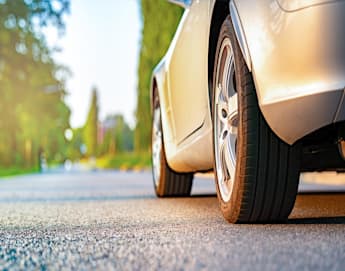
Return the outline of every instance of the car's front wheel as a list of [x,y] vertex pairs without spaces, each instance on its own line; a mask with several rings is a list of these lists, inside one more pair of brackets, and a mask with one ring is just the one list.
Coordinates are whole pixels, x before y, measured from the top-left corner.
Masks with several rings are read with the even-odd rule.
[[166,159],[163,137],[160,102],[157,90],[156,92],[155,90],[153,100],[153,108],[152,131],[152,166],[153,180],[155,191],[157,196],[162,197],[175,197],[188,196],[190,195],[193,181],[193,173],[178,173],[172,170],[169,166]]
[[297,143],[291,147],[277,137],[271,130],[265,120],[259,108],[252,76],[247,67],[236,39],[229,15],[225,20],[221,28],[218,41],[214,68],[213,87],[213,104],[212,108],[213,124],[214,154],[215,160],[214,166],[218,197],[223,215],[229,222],[267,222],[286,220],[293,207],[298,187],[299,175],[300,149]]

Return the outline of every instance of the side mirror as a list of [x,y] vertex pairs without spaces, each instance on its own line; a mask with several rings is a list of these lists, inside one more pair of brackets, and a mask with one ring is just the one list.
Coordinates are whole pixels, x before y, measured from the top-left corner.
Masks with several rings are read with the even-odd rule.
[[180,6],[184,8],[188,8],[192,3],[192,0],[167,0],[172,3]]

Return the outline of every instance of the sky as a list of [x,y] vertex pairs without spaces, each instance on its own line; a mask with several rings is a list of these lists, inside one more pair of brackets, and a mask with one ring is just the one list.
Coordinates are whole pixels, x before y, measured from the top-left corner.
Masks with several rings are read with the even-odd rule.
[[137,79],[137,70],[140,47],[141,27],[139,0],[129,0],[121,1],[115,0],[109,1],[71,0],[71,13],[66,18],[66,32],[62,37],[58,37],[54,28],[49,28],[45,31],[49,46],[59,46],[62,52],[54,53],[53,57],[60,64],[66,65],[72,71],[72,75],[67,82],[67,90],[69,94],[66,98],[66,102],[72,110],[71,123],[72,128],[80,127],[85,123],[91,98],[91,91],[94,86],[98,89],[99,107],[100,111],[99,116],[101,121],[109,114],[121,113],[132,128],[135,124],[135,118]]

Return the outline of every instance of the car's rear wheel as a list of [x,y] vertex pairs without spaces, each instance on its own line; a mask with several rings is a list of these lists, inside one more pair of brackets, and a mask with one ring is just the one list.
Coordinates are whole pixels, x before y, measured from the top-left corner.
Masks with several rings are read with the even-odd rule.
[[267,222],[286,220],[294,205],[299,179],[300,148],[298,144],[290,146],[283,142],[272,132],[260,111],[252,75],[248,70],[235,36],[229,15],[222,25],[218,40],[214,69],[213,86],[213,104],[212,108],[214,149],[215,162],[214,166],[218,197],[223,215],[230,222]]
[[152,132],[152,169],[153,179],[155,191],[157,196],[162,197],[168,197],[189,196],[191,192],[193,177],[193,173],[178,173],[172,170],[169,166],[166,159],[165,152],[163,137],[161,118],[161,112],[159,99],[157,91],[155,91],[154,96],[153,109]]

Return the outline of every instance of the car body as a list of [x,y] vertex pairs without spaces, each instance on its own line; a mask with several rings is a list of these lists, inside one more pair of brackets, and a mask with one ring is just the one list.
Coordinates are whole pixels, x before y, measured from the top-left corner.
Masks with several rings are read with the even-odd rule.
[[343,28],[345,24],[345,1],[314,0],[310,1],[288,0],[236,0],[226,1],[204,0],[174,1],[184,6],[185,10],[175,35],[166,54],[153,72],[151,89],[152,97],[158,94],[160,101],[161,119],[166,160],[170,168],[175,172],[186,173],[211,170],[214,166],[214,149],[212,113],[212,89],[214,89],[214,65],[218,35],[225,16],[229,16],[242,57],[253,79],[259,108],[270,129],[283,142],[291,146],[300,142],[309,141],[303,145],[303,150],[312,145],[321,146],[322,142],[310,140],[313,135],[324,128],[332,126],[335,144],[327,154],[327,159],[334,156],[334,165],[317,162],[308,167],[309,153],[301,157],[305,170],[338,169],[345,168],[339,154],[333,150],[341,146],[337,141],[342,141],[343,133],[342,123],[345,119],[345,32]]

